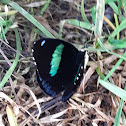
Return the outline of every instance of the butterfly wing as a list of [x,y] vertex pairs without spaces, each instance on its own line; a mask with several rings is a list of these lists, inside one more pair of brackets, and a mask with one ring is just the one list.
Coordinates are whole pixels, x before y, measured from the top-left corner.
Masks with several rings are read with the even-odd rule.
[[83,76],[83,69],[81,69],[83,65],[84,61],[84,54],[86,53],[78,51],[75,47],[68,43],[61,40],[55,39],[47,39],[43,38],[45,39],[41,39],[34,44],[34,49],[33,56],[35,57],[35,61],[37,65],[37,76],[40,87],[49,95],[54,97],[55,96],[63,91],[64,91],[63,98],[62,96],[62,101],[65,101],[70,98],[77,89],[78,85],[79,85],[81,80]]

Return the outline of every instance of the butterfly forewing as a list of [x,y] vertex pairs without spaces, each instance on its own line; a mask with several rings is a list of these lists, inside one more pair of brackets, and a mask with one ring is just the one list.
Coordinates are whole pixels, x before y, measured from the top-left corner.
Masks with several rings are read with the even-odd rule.
[[81,52],[76,49],[75,47],[68,43],[64,41],[56,39],[45,39],[45,38],[37,41],[34,45],[34,50],[33,55],[35,59],[35,61],[37,65],[37,76],[40,87],[48,94],[53,97],[62,92],[63,91],[64,91],[63,98],[62,96],[62,101],[65,101],[69,99],[77,89],[78,85],[79,85],[81,80],[83,76],[83,71],[82,67],[84,64],[84,56],[85,52]]

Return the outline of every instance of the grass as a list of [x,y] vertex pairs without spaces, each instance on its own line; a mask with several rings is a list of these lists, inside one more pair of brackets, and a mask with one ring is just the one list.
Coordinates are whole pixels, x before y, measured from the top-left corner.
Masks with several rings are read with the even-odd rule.
[[[75,18],[68,17],[62,18],[58,15],[50,11],[51,7],[57,3],[52,2],[54,1],[48,0],[43,6],[35,8],[31,7],[23,9],[18,3],[8,0],[0,0],[2,9],[2,12],[0,12],[0,19],[1,33],[0,37],[1,41],[1,45],[0,54],[1,52],[0,61],[2,64],[9,64],[7,71],[5,66],[1,66],[1,73],[0,88],[4,89],[4,93],[7,94],[7,84],[10,84],[9,89],[12,89],[14,95],[11,94],[11,90],[8,96],[1,95],[0,97],[9,101],[5,104],[7,105],[11,103],[9,97],[13,98],[15,104],[23,107],[19,99],[22,99],[22,102],[25,104],[24,99],[28,99],[28,107],[26,104],[24,108],[26,112],[36,104],[38,107],[38,103],[46,101],[43,99],[31,101],[25,96],[26,90],[22,90],[19,83],[25,85],[25,81],[28,79],[28,83],[34,83],[33,71],[28,69],[29,65],[29,60],[21,61],[22,57],[20,57],[21,51],[25,53],[26,50],[30,50],[33,41],[37,39],[39,34],[51,38],[58,38],[62,39],[65,35],[69,42],[69,34],[73,32],[80,34],[78,31],[84,32],[77,38],[72,33],[72,41],[75,37],[75,42],[79,41],[83,41],[84,37],[85,38],[91,41],[88,42],[88,50],[95,55],[95,61],[89,61],[88,68],[87,72],[85,78],[91,78],[96,71],[98,76],[101,78],[96,81],[101,85],[94,84],[96,89],[97,85],[99,90],[94,90],[95,94],[90,94],[93,93],[85,89],[86,94],[75,94],[74,100],[70,99],[69,105],[71,106],[69,110],[63,110],[57,114],[51,113],[45,117],[41,117],[40,119],[36,118],[31,115],[27,120],[27,122],[23,121],[20,125],[26,124],[29,125],[33,121],[38,124],[45,123],[50,123],[54,122],[57,126],[59,121],[62,124],[67,123],[71,123],[68,121],[76,121],[76,124],[81,124],[82,122],[86,125],[92,124],[93,125],[101,125],[107,123],[107,125],[115,125],[113,126],[125,125],[125,116],[121,116],[126,114],[123,110],[125,105],[126,97],[125,84],[126,83],[125,76],[125,64],[126,60],[125,45],[125,36],[124,34],[126,26],[126,20],[122,13],[126,13],[126,4],[125,0],[108,0],[104,1],[98,0],[97,1],[96,5],[87,10],[93,15],[91,17],[87,17],[86,12],[87,9],[83,7],[85,0],[80,0],[81,4],[76,2],[74,6],[74,2],[68,6],[73,9],[72,13],[76,12],[80,14],[81,21]],[[5,43],[8,44],[11,37],[16,40],[16,50],[10,54],[9,53],[11,49],[6,51],[6,47],[2,45]],[[113,11],[114,18],[114,22],[112,22],[104,16],[105,9],[105,5],[110,6]],[[6,112],[8,116],[9,111],[11,111],[8,117],[12,115],[14,121],[5,123],[12,125],[17,125],[20,121],[21,116],[17,116],[17,121],[15,121],[14,112],[7,106]],[[105,107],[100,109],[103,100],[105,104],[109,103],[112,107],[109,107],[109,112],[106,111]],[[91,111],[91,107],[95,110],[95,114],[92,113],[95,117],[90,120],[88,111]],[[23,43],[23,40],[27,40],[26,36],[28,36],[29,40],[27,45],[30,49],[24,49],[28,47]],[[89,100],[95,98],[97,93],[99,99],[95,99],[95,104],[92,104],[93,100]],[[38,12],[41,17],[36,19],[35,20],[35,16]],[[109,95],[103,92],[104,88],[109,91]],[[16,22],[23,27],[23,32],[20,27],[17,27]],[[103,25],[103,20],[105,20],[109,27]],[[80,7],[79,11],[75,8],[76,3]],[[41,20],[42,17],[48,17],[46,21]],[[19,91],[16,95],[15,89],[18,88]],[[17,114],[21,114],[26,119],[25,115],[20,112]],[[114,59],[110,58],[108,61],[108,57],[117,57]],[[111,101],[107,101],[110,94]],[[65,116],[64,120],[58,118],[64,116]],[[104,101],[104,99],[105,95],[109,96]],[[32,25],[26,25],[28,21]],[[5,4],[7,9],[3,10]],[[31,9],[33,13],[31,16],[30,11]],[[31,94],[32,93],[28,93],[32,100]],[[3,110],[4,112],[4,104],[2,104]],[[13,82],[9,81],[12,77]],[[7,58],[12,56],[14,60],[11,58]],[[77,113],[76,116],[72,112]],[[87,84],[87,89],[90,87]],[[33,89],[34,92],[38,89]],[[112,119],[109,119],[110,114]],[[16,51],[16,55],[14,59],[14,56]],[[29,75],[30,79],[26,76]],[[14,108],[13,104],[10,105]],[[84,107],[87,111],[83,110]],[[107,30],[104,30],[105,26]],[[97,66],[96,68],[91,66]],[[3,89],[0,89],[1,93]],[[66,114],[68,111],[69,115]],[[22,33],[26,35],[24,36],[22,34]],[[90,70],[93,72],[88,72]],[[27,79],[24,78],[25,75]],[[4,101],[1,99],[2,103]],[[112,115],[109,113],[114,113]],[[13,122],[16,124],[11,124]],[[59,18],[63,20],[59,20]],[[83,34],[87,34],[87,36]],[[3,61],[4,58],[5,63]],[[80,112],[78,115],[78,111]],[[66,10],[63,11],[67,12]],[[53,27],[54,29],[50,28]],[[97,119],[98,121],[94,120]],[[23,0],[22,3],[23,6]]]

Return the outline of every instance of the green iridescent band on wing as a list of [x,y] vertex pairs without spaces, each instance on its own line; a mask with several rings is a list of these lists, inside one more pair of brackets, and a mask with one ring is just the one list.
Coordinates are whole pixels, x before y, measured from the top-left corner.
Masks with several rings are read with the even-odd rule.
[[52,59],[51,64],[50,62],[51,68],[49,73],[51,76],[51,77],[55,76],[59,67],[61,59],[61,57],[64,46],[65,45],[61,44],[57,46],[53,54],[52,55]]

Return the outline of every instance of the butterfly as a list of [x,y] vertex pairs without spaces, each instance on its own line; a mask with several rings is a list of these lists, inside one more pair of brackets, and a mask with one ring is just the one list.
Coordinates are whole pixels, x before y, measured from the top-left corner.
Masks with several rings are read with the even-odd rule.
[[37,68],[37,79],[40,86],[45,93],[53,97],[55,97],[59,94],[62,93],[62,101],[64,102],[68,100],[77,90],[77,89],[79,86],[83,77],[84,69],[87,63],[88,56],[88,52],[86,51],[80,51],[72,45],[69,43],[62,40],[56,39],[46,38],[42,38],[34,43],[33,52],[33,59]]

